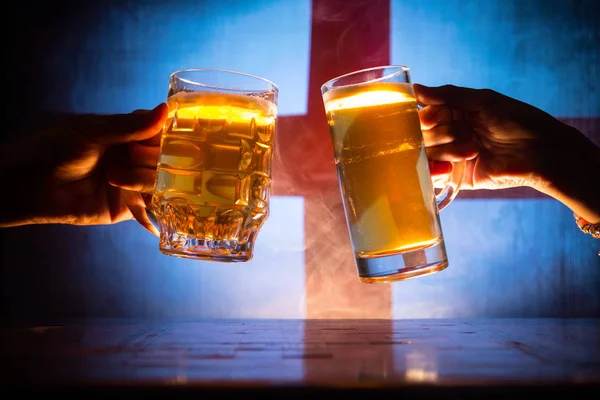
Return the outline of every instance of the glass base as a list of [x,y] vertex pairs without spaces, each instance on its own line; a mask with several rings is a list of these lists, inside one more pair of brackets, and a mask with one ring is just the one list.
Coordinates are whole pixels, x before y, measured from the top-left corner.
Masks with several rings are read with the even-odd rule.
[[360,281],[364,283],[390,283],[428,275],[446,269],[448,265],[446,251],[443,239],[441,239],[436,243],[426,248],[411,250],[396,254],[378,257],[362,258],[356,258],[356,263]]
[[[246,242],[242,244],[236,241],[232,240],[210,241],[197,239],[189,237],[179,236],[177,241],[165,234],[162,234],[159,249],[163,254],[182,258],[199,260],[204,261],[227,262],[241,263],[250,261],[253,256],[253,242]],[[165,240],[168,236],[169,241]]]

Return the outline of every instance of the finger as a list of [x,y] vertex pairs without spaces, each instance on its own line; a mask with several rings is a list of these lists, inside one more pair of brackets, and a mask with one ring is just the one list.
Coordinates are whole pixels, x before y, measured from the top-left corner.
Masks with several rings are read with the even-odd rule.
[[478,146],[472,141],[467,141],[465,142],[455,142],[426,148],[427,153],[429,160],[457,162],[464,160],[471,160],[478,156]]
[[[138,143],[144,144],[150,146],[159,146],[161,137],[162,129],[160,129],[155,135],[148,139],[143,140]],[[153,110],[145,109],[137,109],[132,112],[132,114],[146,114],[152,111]]]
[[150,146],[144,145],[140,143],[134,143],[129,145],[129,164],[136,167],[156,168],[158,163],[160,148],[157,146]]
[[149,112],[140,112],[124,114],[104,115],[93,115],[87,114],[74,117],[73,128],[78,132],[80,132],[96,142],[103,145],[112,145],[145,140],[153,137],[161,130],[167,116],[167,105],[163,102]]
[[418,113],[419,115],[422,130],[430,129],[439,125],[450,124],[453,119],[453,115],[452,111],[449,107],[445,106],[434,105],[430,105],[420,109]]
[[162,133],[162,127],[155,135],[148,139],[146,139],[140,142],[141,143],[148,146],[160,146],[161,139]]
[[122,194],[123,198],[126,204],[134,218],[136,220],[147,230],[158,237],[160,234],[156,227],[152,223],[148,216],[147,208],[145,202],[140,194],[140,193],[124,190],[123,189]]
[[428,147],[436,146],[453,142],[458,140],[458,136],[455,131],[451,125],[441,125],[430,129],[422,131],[424,140],[425,146]]
[[156,176],[156,169],[137,167],[133,167],[131,168],[111,168],[107,169],[106,174],[107,181],[113,186],[132,191],[144,193],[152,193]]
[[451,85],[447,85],[436,87],[430,87],[418,84],[413,84],[418,103],[425,105],[447,105],[454,108],[458,108],[467,111],[478,111],[490,105],[499,94],[489,89],[475,89]]

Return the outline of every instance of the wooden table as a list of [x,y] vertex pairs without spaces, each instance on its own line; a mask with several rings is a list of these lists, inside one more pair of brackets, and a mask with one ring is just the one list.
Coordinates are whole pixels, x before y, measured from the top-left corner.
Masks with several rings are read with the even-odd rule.
[[183,321],[103,320],[95,319],[65,322],[51,325],[2,328],[2,378],[5,385],[14,385],[24,389],[103,391],[125,390],[136,391],[216,391],[222,394],[260,392],[264,394],[285,391],[292,393],[341,392],[347,390],[389,391],[433,396],[448,395],[457,397],[475,393],[487,396],[504,397],[508,395],[555,394],[561,390],[595,396],[600,384],[600,319],[378,320],[204,320]]

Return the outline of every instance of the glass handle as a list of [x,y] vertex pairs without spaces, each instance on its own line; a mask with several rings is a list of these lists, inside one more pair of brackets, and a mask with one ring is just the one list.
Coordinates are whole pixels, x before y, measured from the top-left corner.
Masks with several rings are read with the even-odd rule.
[[435,195],[438,208],[441,211],[451,203],[458,193],[460,189],[466,169],[466,160],[458,162],[452,162],[452,172],[446,175],[447,179],[442,176],[433,180],[434,192],[438,191]]

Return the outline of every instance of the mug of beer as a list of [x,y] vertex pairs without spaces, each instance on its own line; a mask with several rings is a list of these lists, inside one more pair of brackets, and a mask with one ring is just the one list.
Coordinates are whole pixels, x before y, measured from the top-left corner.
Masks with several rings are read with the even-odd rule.
[[430,174],[418,113],[418,108],[410,79],[409,68],[402,66],[384,66],[353,72],[333,79],[323,84],[321,89],[329,126],[345,213],[359,278],[364,283],[387,283],[426,275],[446,269],[448,262],[438,211],[447,206],[457,194],[465,168],[465,162],[455,164],[443,187],[435,189]]
[[200,260],[230,262],[245,262],[252,259],[254,244],[260,229],[268,218],[272,174],[271,170],[277,113],[278,89],[274,83],[262,78],[238,72],[212,69],[187,69],[171,73],[168,95],[168,117],[162,134],[156,180],[149,210],[158,227],[160,251],[165,254]]

